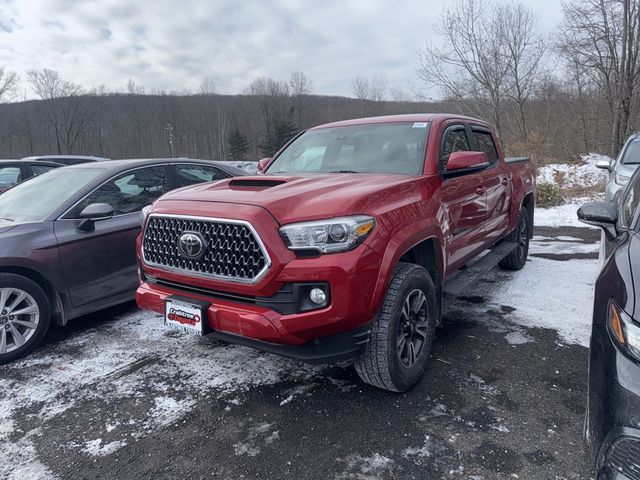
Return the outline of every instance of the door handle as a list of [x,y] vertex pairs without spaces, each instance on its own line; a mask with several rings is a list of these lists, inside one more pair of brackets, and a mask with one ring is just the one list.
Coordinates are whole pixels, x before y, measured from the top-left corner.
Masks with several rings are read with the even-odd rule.
[[508,178],[504,178],[501,180],[501,184],[505,186],[509,184],[509,182]]
[[479,195],[482,195],[486,193],[486,187],[479,187],[476,189],[476,193]]

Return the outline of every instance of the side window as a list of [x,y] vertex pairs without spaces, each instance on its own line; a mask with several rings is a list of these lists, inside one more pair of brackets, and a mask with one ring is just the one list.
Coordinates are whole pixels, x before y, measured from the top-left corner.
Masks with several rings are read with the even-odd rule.
[[165,168],[160,166],[139,169],[122,174],[104,184],[95,190],[73,208],[67,218],[78,218],[81,211],[87,206],[94,203],[106,203],[112,206],[114,210],[114,215],[122,215],[137,212],[168,191],[168,181]]
[[445,131],[442,142],[439,166],[439,171],[445,171],[447,162],[450,154],[456,151],[470,151],[470,149],[465,127],[461,126],[454,127],[450,127]]
[[30,167],[32,171],[34,176],[36,176],[58,167],[56,167],[48,165],[31,165]]
[[636,180],[634,184],[628,190],[624,199],[622,203],[622,208],[621,223],[626,227],[631,227],[635,213],[640,203],[640,181]]
[[476,129],[472,129],[473,140],[475,144],[474,148],[478,151],[486,153],[488,161],[492,165],[496,164],[499,158],[495,144],[491,135],[488,131],[484,130]]
[[16,166],[6,166],[4,167],[0,167],[0,187],[4,187],[7,188],[14,185],[22,180],[21,175],[21,171],[20,167]]
[[175,166],[181,185],[185,186],[190,185],[218,180],[224,178],[228,178],[228,175],[219,169],[214,167],[199,165],[194,165],[176,164]]

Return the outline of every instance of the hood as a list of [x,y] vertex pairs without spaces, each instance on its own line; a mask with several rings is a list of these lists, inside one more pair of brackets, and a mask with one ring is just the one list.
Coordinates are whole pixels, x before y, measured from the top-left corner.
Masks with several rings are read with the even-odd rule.
[[416,190],[416,182],[420,177],[401,175],[379,174],[315,174],[303,176],[252,176],[238,177],[211,184],[202,184],[173,191],[160,198],[159,202],[176,201],[218,202],[259,206],[267,209],[281,224],[293,222],[334,217],[360,213],[372,213],[377,200],[384,198],[391,201],[394,196],[392,191],[398,191],[405,195]]
[[3,219],[0,219],[0,234],[4,233],[16,227],[17,225],[15,222]]

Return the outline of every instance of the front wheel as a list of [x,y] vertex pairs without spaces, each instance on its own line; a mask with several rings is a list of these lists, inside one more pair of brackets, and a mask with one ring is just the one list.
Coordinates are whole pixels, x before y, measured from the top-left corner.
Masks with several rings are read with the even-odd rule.
[[44,291],[38,284],[27,278],[19,275],[1,273],[0,278],[0,364],[4,364],[24,356],[36,347],[43,339],[49,327],[50,321],[50,306],[49,301]]
[[434,337],[438,310],[436,293],[432,279],[427,270],[415,264],[399,263],[394,272],[382,306],[373,321],[370,338],[365,350],[361,355],[355,358],[354,365],[359,376],[364,382],[386,390],[401,392],[408,390],[420,381],[425,371]]
[[499,265],[502,269],[509,270],[519,270],[523,268],[527,261],[529,248],[529,230],[530,232],[528,209],[522,209],[517,228],[505,239],[508,241],[517,243],[516,249],[502,260],[500,261]]

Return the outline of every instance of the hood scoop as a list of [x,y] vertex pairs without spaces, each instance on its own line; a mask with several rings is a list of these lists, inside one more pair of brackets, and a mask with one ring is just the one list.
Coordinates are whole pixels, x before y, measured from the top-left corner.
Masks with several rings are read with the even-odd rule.
[[257,187],[266,188],[274,187],[286,183],[286,180],[279,179],[257,178],[235,178],[229,181],[229,187],[244,187],[253,188]]

